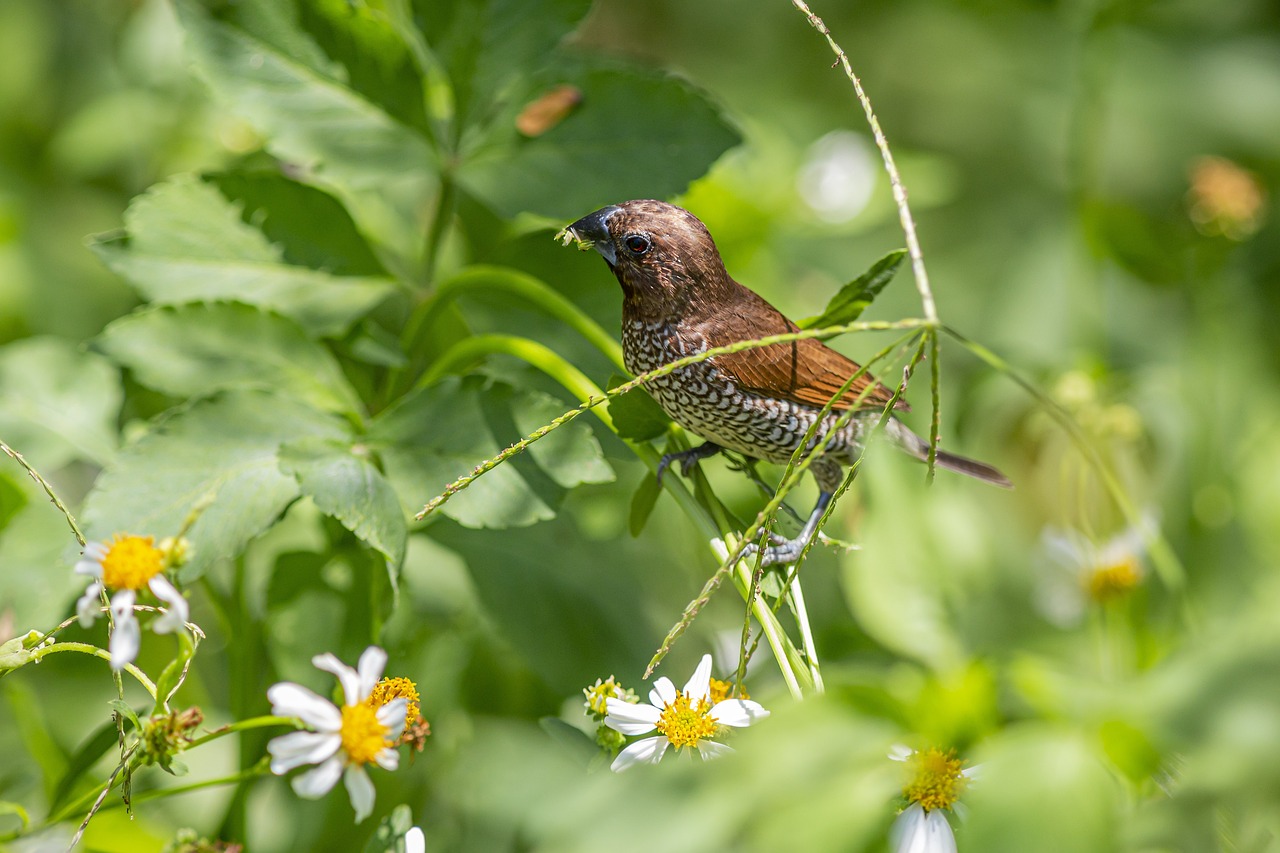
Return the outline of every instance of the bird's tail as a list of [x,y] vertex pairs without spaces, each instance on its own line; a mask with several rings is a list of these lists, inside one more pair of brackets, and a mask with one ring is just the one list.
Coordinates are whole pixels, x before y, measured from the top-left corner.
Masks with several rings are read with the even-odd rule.
[[[966,475],[1002,488],[1013,489],[1013,484],[1005,475],[993,466],[979,461],[944,451],[938,450],[934,461],[938,467]],[[926,461],[928,457],[929,443],[913,432],[895,418],[891,418],[886,426],[886,431],[896,444],[921,461]]]

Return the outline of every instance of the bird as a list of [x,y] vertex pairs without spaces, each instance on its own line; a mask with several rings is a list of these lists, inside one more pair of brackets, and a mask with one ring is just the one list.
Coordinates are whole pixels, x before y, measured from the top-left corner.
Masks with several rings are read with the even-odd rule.
[[[708,229],[692,212],[660,200],[640,199],[602,207],[570,224],[561,234],[584,249],[595,248],[620,283],[623,294],[621,339],[625,367],[635,376],[716,347],[800,330],[798,326],[762,297],[730,276]],[[706,442],[689,450],[665,455],[658,465],[658,476],[675,462],[687,477],[699,461],[726,449],[771,463],[786,464],[828,402],[861,366],[814,338],[716,355],[652,379],[643,386],[673,420]],[[793,563],[800,557],[843,478],[843,466],[855,463],[885,407],[893,401],[896,410],[907,411],[910,407],[866,372],[833,404],[804,454],[818,453],[809,466],[820,490],[816,504],[795,539],[776,536],[760,557],[762,565]],[[992,465],[938,450],[936,465],[1005,488],[1013,488],[1009,479]],[[892,415],[883,429],[896,446],[923,462],[928,458],[929,444]],[[838,416],[853,406],[856,414],[841,428],[832,430]],[[754,543],[743,550],[745,555],[755,554]]]

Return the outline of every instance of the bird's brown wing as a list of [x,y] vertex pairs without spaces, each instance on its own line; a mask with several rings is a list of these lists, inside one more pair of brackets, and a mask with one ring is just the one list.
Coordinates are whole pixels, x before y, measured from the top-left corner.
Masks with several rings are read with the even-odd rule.
[[[861,368],[858,364],[814,338],[771,345],[713,357],[714,365],[741,387],[756,393],[815,407],[822,407],[833,397],[844,383]],[[796,331],[798,327],[759,296],[743,287],[752,302],[759,301],[747,311],[722,311],[717,321],[706,325],[703,329],[709,347],[726,345],[739,341]],[[883,408],[892,398],[892,392],[868,374],[863,374],[835,404],[835,410],[846,410],[862,397],[858,408]],[[910,409],[905,400],[899,400],[894,408],[905,411]],[[750,324],[732,321],[745,315],[751,317]]]

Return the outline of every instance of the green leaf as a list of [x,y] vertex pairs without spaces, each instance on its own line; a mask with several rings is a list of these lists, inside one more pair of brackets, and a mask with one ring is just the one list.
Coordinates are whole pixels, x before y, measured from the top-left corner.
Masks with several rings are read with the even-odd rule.
[[814,328],[845,324],[854,322],[895,275],[907,253],[903,248],[890,252],[875,262],[867,271],[845,286],[833,297],[820,315],[804,319],[797,324],[801,328]]
[[319,408],[344,413],[359,413],[363,406],[328,349],[307,337],[301,328],[288,319],[237,303],[156,308],[138,312],[111,323],[95,341],[95,346],[118,363],[130,369],[141,384],[178,397],[201,396],[225,388],[263,388],[286,393]]
[[[639,442],[649,441],[665,433],[672,423],[671,419],[644,388],[636,388],[610,400],[608,405],[616,433],[623,439]],[[623,377],[615,375],[608,382],[611,390],[626,381]]]
[[109,268],[132,283],[148,300],[166,305],[203,301],[239,301],[274,310],[292,318],[313,334],[338,335],[389,295],[394,286],[390,279],[366,276],[342,276],[286,263],[282,249],[269,241],[262,232],[242,220],[239,209],[211,185],[187,174],[156,185],[132,201],[125,215],[127,237],[100,235],[90,245]]
[[[415,392],[378,418],[370,429],[368,443],[383,459],[386,472],[407,508],[418,508],[448,483],[564,412],[564,404],[550,396],[475,377],[451,378]],[[609,482],[614,478],[590,429],[577,423],[561,428],[481,478],[446,504],[442,511],[465,526],[497,528],[529,525],[553,517],[567,490],[581,484]]]
[[526,92],[532,71],[546,65],[551,52],[585,15],[590,7],[590,0],[413,0],[414,14],[448,71],[453,90],[456,120],[464,124],[473,124],[493,113],[493,105],[504,95],[518,95]]
[[76,790],[76,783],[87,772],[110,750],[117,745],[119,736],[116,724],[112,719],[101,725],[92,735],[85,739],[69,760],[65,772],[58,781],[49,805],[49,813],[54,815]]
[[[341,64],[333,62],[290,14],[290,6],[274,0],[250,0],[242,4],[227,4],[236,20],[217,20],[193,0],[180,0],[174,3],[195,68],[217,95],[264,136],[267,150],[301,174],[304,180],[330,188],[345,204],[367,239],[391,248],[402,257],[414,257],[426,229],[423,215],[436,188],[437,164],[426,137],[391,116],[383,106],[349,87],[352,76]],[[361,70],[356,80],[367,85],[367,75]]]
[[632,537],[638,537],[644,528],[661,492],[661,488],[655,475],[651,471],[644,478],[633,495],[631,502],[629,516],[629,531]]
[[183,629],[176,632],[178,643],[178,654],[165,667],[156,681],[156,701],[152,713],[157,715],[167,713],[169,700],[180,686],[184,668],[194,655],[195,645],[189,632]]
[[21,805],[17,803],[9,801],[0,801],[0,815],[13,815],[17,817],[20,822],[22,830],[25,830],[30,824],[29,816],[25,808]]
[[132,723],[133,728],[135,732],[142,732],[142,725],[138,716],[134,709],[123,699],[117,698],[108,701],[108,705],[118,714]]
[[367,447],[346,442],[310,437],[284,444],[280,452],[280,469],[295,476],[303,493],[311,497],[320,510],[336,518],[359,538],[381,552],[392,567],[398,567],[403,559],[407,536],[407,528],[404,511],[395,491],[369,460]]
[[175,535],[193,505],[212,493],[214,499],[187,534],[194,548],[191,560],[183,569],[183,579],[196,578],[213,560],[238,554],[251,539],[265,531],[300,493],[296,479],[280,471],[278,452],[283,443],[308,435],[342,440],[347,433],[344,422],[292,399],[256,391],[231,391],[184,408],[154,424],[148,434],[121,452],[87,497],[82,519],[89,537],[99,540],[118,531],[161,537]]
[[[4,531],[18,514],[29,504],[26,492],[13,480],[11,472],[7,471],[0,472],[0,532]],[[17,469],[20,474],[21,469]]]
[[50,338],[30,338],[0,347],[0,440],[25,455],[32,466],[46,474],[78,459],[104,465],[116,451],[116,420],[122,396],[118,371],[99,355],[84,352],[71,342]]
[[739,142],[740,137],[701,94],[679,79],[614,70],[593,70],[559,82],[572,83],[582,91],[582,106],[545,134],[532,139],[518,138],[512,126],[505,140],[497,141],[464,162],[458,173],[459,181],[472,193],[505,217],[524,211],[565,219],[577,217],[605,202],[637,198],[665,198],[682,192],[689,182],[702,175],[723,152]]
[[238,171],[206,175],[205,180],[217,187],[224,197],[240,208],[243,221],[260,229],[268,241],[279,246],[286,262],[343,276],[387,276],[387,272],[356,227],[349,213],[334,196],[316,187],[294,181],[277,171]]
[[3,683],[3,693],[9,704],[16,736],[11,742],[20,743],[30,757],[40,769],[46,795],[52,794],[58,780],[67,770],[67,755],[49,729],[51,721],[48,711],[25,679],[7,678]]

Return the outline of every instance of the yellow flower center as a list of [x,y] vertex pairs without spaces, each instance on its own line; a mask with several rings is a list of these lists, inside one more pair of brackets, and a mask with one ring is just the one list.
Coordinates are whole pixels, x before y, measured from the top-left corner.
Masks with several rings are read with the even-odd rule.
[[112,589],[126,589],[139,590],[146,586],[153,577],[164,570],[163,554],[154,544],[154,536],[115,535],[101,561],[103,572],[102,582],[105,586]]
[[1128,555],[1112,563],[1094,567],[1086,576],[1085,581],[1087,594],[1093,601],[1101,603],[1116,599],[1131,591],[1141,582],[1142,571],[1136,556]]
[[918,803],[927,811],[937,809],[949,809],[957,800],[965,787],[966,779],[962,774],[963,760],[956,758],[954,749],[944,753],[934,747],[926,751],[913,753],[909,760],[914,776],[902,792],[911,803]]
[[377,720],[375,708],[365,702],[354,705],[347,705],[342,708],[341,738],[342,748],[350,764],[363,765],[372,762],[381,750],[387,747],[387,737],[390,732],[389,728]]
[[704,699],[699,699],[696,705],[692,705],[690,697],[682,692],[673,702],[666,705],[656,725],[657,731],[666,736],[672,745],[678,748],[685,746],[696,746],[701,738],[713,736],[718,728],[717,724],[710,716],[711,704]]
[[[710,704],[713,706],[730,697],[732,690],[732,684],[730,681],[713,678],[710,679],[709,698]],[[744,688],[735,698],[744,699],[751,698]]]
[[374,688],[365,703],[375,711],[385,705],[398,698],[406,698],[406,713],[404,731],[408,730],[420,717],[420,697],[416,689],[416,685],[409,679],[401,677],[383,678]]
[[602,717],[607,715],[607,698],[622,698],[622,690],[612,675],[605,680],[597,679],[595,684],[583,689],[587,707],[590,712]]

